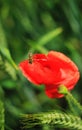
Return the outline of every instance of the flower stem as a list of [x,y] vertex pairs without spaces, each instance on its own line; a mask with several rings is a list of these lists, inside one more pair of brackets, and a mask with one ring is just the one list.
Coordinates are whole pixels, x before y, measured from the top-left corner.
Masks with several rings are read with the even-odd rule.
[[[72,111],[74,112],[75,109],[74,108],[76,108],[77,107],[79,114],[82,114],[82,107],[79,102],[72,95],[69,91],[68,94],[65,96],[70,106]],[[76,107],[73,107],[73,105],[76,106]],[[74,110],[73,110],[74,109]]]
[[82,106],[80,104],[72,95],[68,90],[66,86],[62,85],[60,85],[58,89],[58,92],[64,95],[65,95],[66,98],[72,111],[75,113],[76,111],[77,108],[78,110],[78,114],[82,114]]

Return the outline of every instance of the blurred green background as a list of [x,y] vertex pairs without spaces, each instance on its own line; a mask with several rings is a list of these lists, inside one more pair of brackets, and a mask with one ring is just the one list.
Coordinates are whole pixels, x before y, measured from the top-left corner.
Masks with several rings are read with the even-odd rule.
[[[26,79],[18,69],[18,64],[23,60],[27,58],[30,51],[34,53],[46,53],[51,50],[54,50],[62,52],[71,58],[77,65],[80,71],[81,75],[82,75],[82,0],[27,0],[0,0],[0,98],[1,102],[0,109],[0,129],[3,130],[5,126],[5,130],[20,130],[22,126],[21,125],[20,121],[19,116],[21,113],[37,113],[46,111],[50,111],[58,109],[65,110],[69,110],[68,106],[64,98],[60,99],[50,99],[45,95],[44,90],[44,86],[40,87],[37,87],[26,80]],[[82,76],[81,77],[75,88],[72,92],[72,93],[77,100],[81,103],[82,103],[82,97],[81,99],[82,93]],[[37,129],[46,130],[51,130],[51,128],[45,127],[40,127]],[[5,114],[5,124],[4,121],[4,112]],[[31,129],[35,129],[37,128],[33,128]],[[5,113],[4,111],[5,108]]]

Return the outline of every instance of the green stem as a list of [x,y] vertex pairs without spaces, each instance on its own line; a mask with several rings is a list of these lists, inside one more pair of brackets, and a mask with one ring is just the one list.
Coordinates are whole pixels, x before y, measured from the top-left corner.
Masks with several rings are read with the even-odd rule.
[[[62,85],[60,85],[58,89],[58,92],[65,95],[66,98],[69,104],[72,111],[74,112],[75,110],[76,107],[78,109],[78,113],[81,114],[82,114],[82,106],[80,104],[72,95],[68,90],[66,86]],[[74,106],[74,107],[73,108],[73,106]]]
[[68,92],[66,96],[65,96],[69,104],[73,111],[73,105],[71,104],[74,104],[74,107],[75,105],[81,114],[82,114],[82,107],[78,101],[74,98],[70,92]]
[[68,110],[70,107],[71,112],[75,115],[78,115],[78,113],[76,112],[72,102],[70,101],[68,95],[66,96],[65,97],[68,103],[68,108],[69,106]]

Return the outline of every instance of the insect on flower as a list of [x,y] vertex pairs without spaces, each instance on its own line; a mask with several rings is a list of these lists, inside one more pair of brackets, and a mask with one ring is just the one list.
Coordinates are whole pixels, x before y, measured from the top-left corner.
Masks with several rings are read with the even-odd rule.
[[31,52],[29,52],[28,55],[28,60],[31,65],[33,62],[33,56]]

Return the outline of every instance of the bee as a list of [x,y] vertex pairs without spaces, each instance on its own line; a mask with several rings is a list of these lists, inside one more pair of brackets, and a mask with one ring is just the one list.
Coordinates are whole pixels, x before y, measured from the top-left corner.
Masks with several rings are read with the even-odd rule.
[[28,60],[31,65],[33,61],[33,56],[31,52],[29,52],[28,56]]

